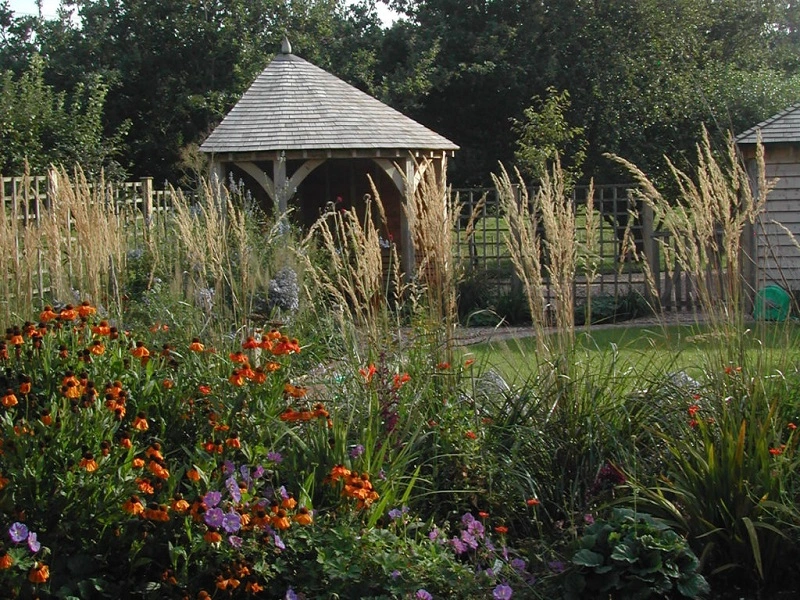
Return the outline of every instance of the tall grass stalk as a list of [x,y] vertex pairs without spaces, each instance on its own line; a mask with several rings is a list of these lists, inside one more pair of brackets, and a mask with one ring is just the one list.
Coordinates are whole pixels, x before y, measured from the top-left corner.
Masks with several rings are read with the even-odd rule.
[[[706,130],[697,148],[698,160],[695,175],[685,173],[667,161],[679,192],[677,199],[669,199],[662,194],[640,169],[625,159],[611,155],[612,159],[626,167],[639,183],[638,196],[653,209],[655,218],[669,235],[669,240],[660,240],[669,276],[678,267],[692,275],[694,290],[705,319],[731,343],[744,329],[746,300],[743,273],[744,256],[742,242],[746,226],[755,224],[773,184],[767,182],[765,175],[763,147],[758,144],[756,160],[757,168],[756,194],[752,191],[750,178],[737,153],[734,141],[730,139],[724,156],[716,157]],[[741,344],[722,344],[738,353],[728,357],[737,364],[741,364]]]
[[359,217],[355,208],[340,211],[332,210],[322,215],[311,227],[302,245],[307,248],[314,239],[319,242],[324,258],[321,264],[313,264],[308,258],[308,253],[304,253],[309,274],[320,289],[331,298],[339,310],[338,314],[344,331],[350,329],[344,325],[349,321],[366,330],[370,342],[384,342],[391,322],[387,301],[398,300],[400,291],[397,286],[400,280],[398,255],[393,245],[390,250],[390,273],[384,273],[380,233],[374,222],[373,208],[377,208],[381,223],[385,228],[385,217],[379,195],[365,197],[364,217]]
[[416,165],[416,171],[423,173],[415,188],[409,180],[405,182],[408,192],[404,208],[414,246],[416,265],[415,281],[421,285],[428,315],[428,331],[440,334],[447,361],[452,360],[453,336],[458,319],[455,266],[452,254],[457,219],[460,211],[453,204],[446,182],[444,164],[440,173],[435,162],[426,160]]
[[[117,283],[110,280],[125,266],[126,239],[116,209],[106,196],[107,188],[102,176],[98,182],[90,183],[78,167],[70,177],[65,168],[53,169],[49,172],[49,204],[39,207],[38,218],[27,221],[16,217],[15,209],[9,214],[4,206],[0,218],[0,237],[3,247],[0,269],[7,275],[0,285],[5,300],[3,316],[8,323],[14,314],[26,314],[37,297],[41,304],[48,301],[71,303],[85,299],[106,305],[115,304],[115,299],[109,297],[109,290],[117,289]],[[30,174],[23,176],[22,196],[16,200],[30,206],[33,200]]]

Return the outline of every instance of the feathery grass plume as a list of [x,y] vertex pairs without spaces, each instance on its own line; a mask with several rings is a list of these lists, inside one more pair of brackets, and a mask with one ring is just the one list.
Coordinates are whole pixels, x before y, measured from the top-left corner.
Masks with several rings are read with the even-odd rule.
[[[199,297],[223,299],[214,303],[214,315],[221,325],[225,319],[240,326],[247,325],[252,316],[254,300],[258,293],[266,290],[267,274],[259,252],[254,249],[264,246],[269,248],[278,232],[273,228],[263,240],[263,232],[253,232],[244,197],[240,198],[223,186],[214,186],[204,180],[197,203],[178,190],[170,189],[173,200],[174,222],[180,255],[173,257],[185,279],[181,284],[183,298],[195,300]],[[212,304],[206,301],[206,308],[210,319]]]
[[[519,183],[520,199],[506,170],[501,165],[501,176],[492,176],[498,190],[502,208],[508,220],[510,233],[505,240],[518,276],[522,280],[541,354],[561,364],[574,348],[575,339],[574,324],[574,285],[578,255],[576,215],[574,204],[566,189],[560,162],[556,159],[551,172],[544,173],[539,190],[531,203],[518,170],[516,174]],[[547,274],[553,297],[552,304],[548,304],[545,295],[546,284],[543,273]],[[552,324],[556,328],[550,339],[554,342],[549,348],[545,328]],[[593,203],[587,206],[589,226],[594,227]],[[547,316],[552,310],[553,322]],[[560,370],[566,369],[567,365],[562,363]]]
[[[374,196],[366,195],[364,199],[364,213],[362,221],[354,208],[337,211],[331,207],[313,224],[302,243],[302,247],[309,247],[314,240],[319,243],[323,254],[323,264],[312,264],[307,253],[303,253],[309,274],[320,289],[330,296],[340,311],[340,316],[347,315],[353,324],[365,328],[370,342],[379,342],[388,331],[387,278],[384,273],[381,243],[381,237],[373,219],[373,206],[377,206],[382,220],[384,213],[378,193]],[[392,264],[398,265],[396,252],[392,246]]]
[[415,282],[422,287],[420,292],[424,300],[428,318],[428,333],[443,336],[438,341],[442,343],[449,361],[453,345],[453,336],[458,317],[457,309],[455,268],[452,253],[455,227],[459,212],[458,207],[452,204],[445,177],[446,167],[426,158],[416,165],[416,172],[421,174],[417,183],[404,180],[407,193],[403,208],[408,222],[416,260]]
[[[682,172],[668,161],[669,169],[677,184],[679,195],[675,202],[666,199],[633,163],[614,155],[608,156],[626,167],[640,184],[637,194],[653,210],[655,219],[660,220],[673,246],[660,239],[669,275],[673,273],[676,265],[691,274],[698,301],[705,317],[719,333],[733,341],[744,329],[745,305],[742,238],[746,226],[755,223],[773,184],[766,181],[762,145],[757,146],[757,192],[754,196],[749,177],[736,152],[735,142],[730,139],[725,156],[716,159],[707,133],[704,128],[702,142],[697,146],[698,160],[695,176]],[[729,357],[741,365],[739,345],[734,345],[738,355]]]

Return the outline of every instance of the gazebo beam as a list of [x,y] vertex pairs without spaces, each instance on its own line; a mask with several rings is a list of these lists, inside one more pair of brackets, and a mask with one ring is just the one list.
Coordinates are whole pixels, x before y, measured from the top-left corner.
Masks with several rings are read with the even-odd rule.
[[252,162],[237,161],[233,164],[240,168],[253,178],[264,190],[272,201],[276,202],[275,193],[275,187],[273,181],[265,171]]

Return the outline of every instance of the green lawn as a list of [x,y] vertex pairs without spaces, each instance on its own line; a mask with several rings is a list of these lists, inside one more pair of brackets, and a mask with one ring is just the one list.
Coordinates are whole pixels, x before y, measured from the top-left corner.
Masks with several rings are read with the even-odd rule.
[[[703,369],[729,366],[735,368],[741,362],[732,359],[738,355],[737,346],[744,352],[744,360],[753,365],[757,359],[768,371],[795,369],[800,362],[800,323],[759,323],[744,332],[736,343],[724,341],[714,330],[705,325],[635,326],[620,326],[593,330],[589,333],[581,332],[576,335],[579,343],[575,358],[576,362],[605,367],[610,364],[618,371],[633,371],[644,376],[671,371],[683,371],[698,376]],[[530,336],[515,339],[491,341],[470,346],[465,349],[477,363],[492,367],[510,381],[524,381],[537,371],[536,341]]]

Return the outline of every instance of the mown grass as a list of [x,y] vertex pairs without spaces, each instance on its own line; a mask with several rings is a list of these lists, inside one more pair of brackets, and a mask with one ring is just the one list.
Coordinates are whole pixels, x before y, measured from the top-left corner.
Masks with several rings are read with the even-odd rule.
[[[714,362],[715,352],[720,349],[720,341],[713,327],[704,324],[676,325],[594,327],[591,332],[578,334],[578,358],[589,368],[607,364],[612,357],[617,369],[629,369],[643,376],[669,371],[678,372],[683,371],[695,378]],[[768,371],[794,370],[800,361],[800,324],[793,321],[784,323],[763,322],[753,324],[744,337],[749,361],[759,360]],[[535,376],[542,364],[536,360],[536,342],[532,335],[523,335],[512,339],[497,339],[470,345],[463,350],[478,362],[496,370],[508,381],[522,381]],[[742,365],[728,365],[734,368]]]

